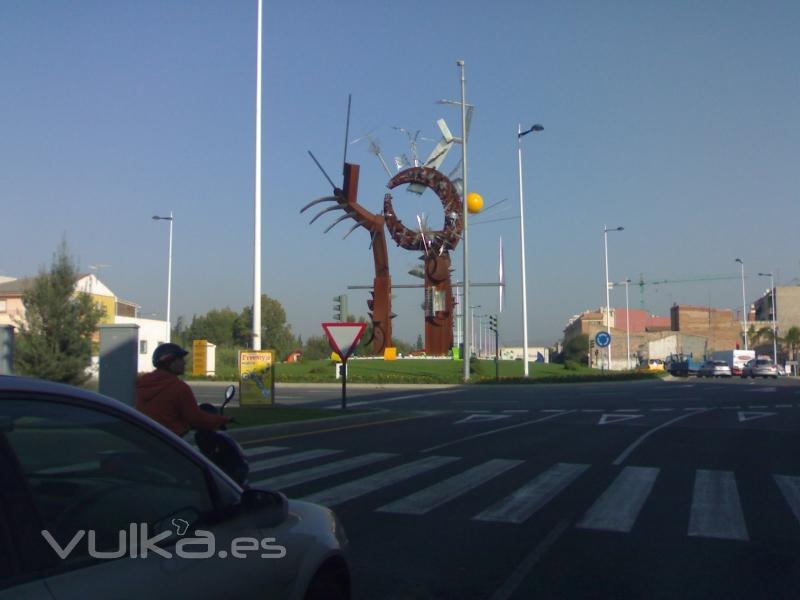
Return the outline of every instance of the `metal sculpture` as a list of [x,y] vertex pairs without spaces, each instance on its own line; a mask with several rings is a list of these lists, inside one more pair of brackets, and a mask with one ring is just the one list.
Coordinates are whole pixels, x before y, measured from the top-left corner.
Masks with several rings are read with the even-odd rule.
[[310,225],[324,214],[337,210],[343,210],[343,214],[325,229],[325,234],[339,223],[349,218],[356,222],[345,235],[343,239],[361,226],[370,233],[375,275],[373,282],[372,298],[367,302],[373,327],[371,337],[364,343],[371,344],[374,355],[383,355],[385,349],[391,345],[391,280],[389,271],[387,247],[384,228],[385,220],[383,216],[374,214],[363,207],[357,202],[359,174],[359,166],[345,162],[343,172],[343,189],[334,187],[333,195],[319,198],[309,203],[300,210],[301,214],[311,207],[324,202],[336,202],[333,206],[323,209],[311,220]]
[[386,184],[389,189],[405,184],[428,187],[441,199],[444,212],[444,229],[426,232],[420,219],[420,231],[407,228],[395,214],[391,193],[384,196],[384,217],[387,228],[394,241],[400,246],[409,250],[423,251],[425,290],[423,309],[425,313],[425,348],[429,355],[446,355],[453,344],[453,325],[454,305],[450,275],[451,265],[449,252],[457,247],[463,228],[462,203],[457,190],[451,181],[437,170],[426,167],[417,167],[401,171]]

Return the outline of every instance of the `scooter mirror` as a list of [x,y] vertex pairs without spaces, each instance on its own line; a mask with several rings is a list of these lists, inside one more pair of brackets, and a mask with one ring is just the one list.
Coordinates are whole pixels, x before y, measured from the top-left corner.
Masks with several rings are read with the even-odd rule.
[[234,385],[230,385],[226,388],[225,393],[225,401],[227,402],[231,400],[235,395],[235,387]]

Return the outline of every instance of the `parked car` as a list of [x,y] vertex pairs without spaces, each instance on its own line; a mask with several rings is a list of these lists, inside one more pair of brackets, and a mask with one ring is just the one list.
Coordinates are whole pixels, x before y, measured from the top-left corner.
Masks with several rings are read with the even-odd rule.
[[647,371],[665,371],[664,361],[660,359],[648,359],[647,361],[643,361],[637,370],[646,372]]
[[778,378],[779,374],[777,366],[773,363],[771,359],[761,358],[750,360],[743,368],[741,376],[743,378],[767,377]]
[[705,361],[698,371],[697,376],[700,377],[731,377],[732,375],[731,369],[725,361],[715,360]]
[[0,376],[0,599],[124,598],[171,599],[263,598],[347,600],[350,596],[350,573],[345,532],[332,510],[310,503],[288,499],[281,493],[258,489],[243,489],[187,442],[130,407],[108,397],[68,386],[20,377]]

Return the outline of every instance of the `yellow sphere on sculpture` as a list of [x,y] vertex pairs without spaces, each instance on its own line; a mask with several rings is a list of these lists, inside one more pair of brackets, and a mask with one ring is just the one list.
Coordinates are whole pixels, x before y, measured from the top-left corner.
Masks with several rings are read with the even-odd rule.
[[483,199],[481,195],[474,192],[472,192],[467,194],[467,206],[469,213],[473,214],[478,213],[482,210],[483,206]]

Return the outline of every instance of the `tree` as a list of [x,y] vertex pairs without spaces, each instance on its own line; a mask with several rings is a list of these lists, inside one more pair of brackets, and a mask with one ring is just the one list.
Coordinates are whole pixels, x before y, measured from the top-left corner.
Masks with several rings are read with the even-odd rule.
[[796,326],[791,326],[787,331],[782,341],[782,343],[789,349],[790,360],[797,360],[797,355],[798,347],[800,347],[800,329]]
[[[263,349],[275,349],[279,358],[285,357],[288,352],[295,349],[296,340],[291,330],[291,326],[286,323],[286,313],[280,302],[263,294],[261,300],[261,332],[262,336],[261,345]],[[243,309],[241,316],[241,322],[246,325],[248,335],[246,343],[241,345],[251,345],[250,337],[252,330],[252,307],[248,306]]]
[[303,347],[303,358],[309,360],[315,360],[327,358],[329,357],[332,351],[326,337],[320,336],[310,336]]
[[83,384],[91,376],[86,372],[91,363],[92,345],[92,336],[105,311],[94,304],[89,294],[74,291],[78,275],[77,267],[68,254],[66,242],[62,242],[54,256],[49,272],[42,269],[22,298],[25,309],[25,321],[17,323],[19,330],[15,347],[15,368],[19,373],[50,380],[75,385]]
[[587,355],[589,351],[589,337],[585,334],[580,334],[580,335],[570,338],[564,345],[563,353],[565,362],[570,361],[585,363],[587,360]]
[[418,334],[418,335],[415,348],[418,352],[424,349],[424,344],[423,339],[421,334]]
[[233,345],[240,334],[240,330],[245,328],[238,323],[242,318],[240,314],[227,307],[222,309],[213,309],[203,316],[193,318],[191,323],[186,332],[187,343],[195,339],[205,339],[216,345]]

